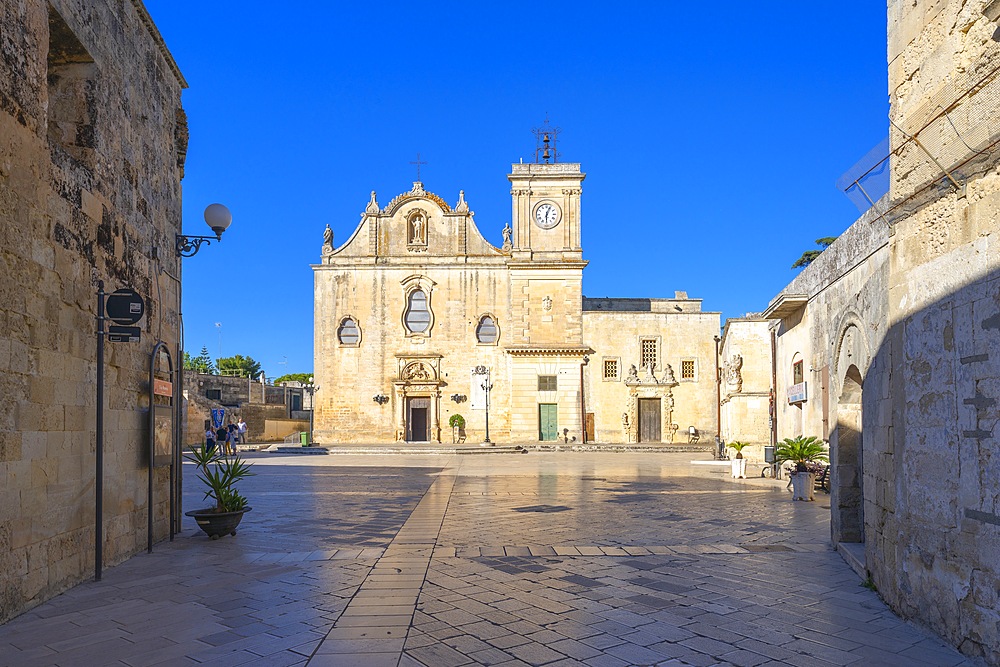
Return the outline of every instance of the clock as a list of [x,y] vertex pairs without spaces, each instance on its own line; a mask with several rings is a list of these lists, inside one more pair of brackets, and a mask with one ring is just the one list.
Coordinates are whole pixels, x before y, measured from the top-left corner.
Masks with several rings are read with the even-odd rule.
[[552,229],[560,222],[561,216],[561,212],[559,208],[556,204],[549,202],[543,202],[536,207],[534,216],[536,225],[543,229]]

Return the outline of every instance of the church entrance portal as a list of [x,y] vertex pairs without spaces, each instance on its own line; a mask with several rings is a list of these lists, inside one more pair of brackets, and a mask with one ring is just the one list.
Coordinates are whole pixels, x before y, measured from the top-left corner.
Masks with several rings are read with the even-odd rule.
[[660,402],[660,398],[642,398],[638,400],[639,412],[639,442],[661,442],[661,425]]
[[430,440],[428,415],[430,407],[430,398],[409,398],[407,408],[407,441],[414,442],[427,442]]

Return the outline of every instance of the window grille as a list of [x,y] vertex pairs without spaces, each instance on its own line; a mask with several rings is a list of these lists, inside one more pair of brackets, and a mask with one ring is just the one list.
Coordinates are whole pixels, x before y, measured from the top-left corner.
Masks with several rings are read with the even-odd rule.
[[538,391],[557,391],[557,375],[540,375],[538,378]]
[[605,380],[617,380],[619,376],[619,368],[617,359],[604,359],[603,376]]
[[652,364],[656,367],[657,361],[656,339],[641,339],[641,354],[640,359],[642,368],[648,368]]
[[681,379],[686,379],[693,380],[695,377],[695,360],[681,360]]

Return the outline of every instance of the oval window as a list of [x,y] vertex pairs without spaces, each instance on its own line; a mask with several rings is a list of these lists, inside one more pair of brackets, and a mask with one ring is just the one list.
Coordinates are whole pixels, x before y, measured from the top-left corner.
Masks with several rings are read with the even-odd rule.
[[341,324],[338,330],[338,338],[340,343],[344,345],[357,345],[360,338],[360,333],[356,322],[350,318],[346,318]]
[[477,328],[476,333],[477,339],[479,343],[488,344],[492,344],[496,343],[498,334],[496,323],[491,316],[487,315],[482,317]]
[[419,289],[412,292],[409,297],[407,310],[404,317],[405,326],[412,332],[417,333],[424,333],[428,329],[431,317],[428,307],[426,294]]

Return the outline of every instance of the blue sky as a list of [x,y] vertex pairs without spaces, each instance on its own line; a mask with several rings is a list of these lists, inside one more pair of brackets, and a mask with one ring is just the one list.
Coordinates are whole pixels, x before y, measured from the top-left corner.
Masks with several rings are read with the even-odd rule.
[[217,201],[231,208],[235,221],[222,240],[183,262],[186,349],[195,354],[206,345],[213,357],[222,355],[245,354],[260,361],[268,375],[312,371],[312,264],[318,262],[323,229],[329,222],[338,246],[352,234],[373,188],[382,204],[412,186],[419,151],[425,187],[453,204],[464,189],[479,229],[497,246],[510,215],[509,164],[534,156],[533,129],[548,115],[559,128],[560,161],[581,162],[587,177],[582,200],[585,296],[668,297],[682,289],[725,318],[760,310],[797,273],[788,267],[820,237],[840,234],[859,213],[833,182],[887,134],[885,4],[854,0],[832,3],[659,2],[639,3],[307,2],[146,0],[146,5],[190,85],[183,98],[191,133],[184,185],[184,232],[207,234],[201,211]]

